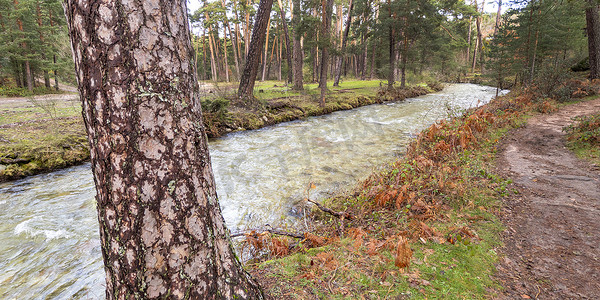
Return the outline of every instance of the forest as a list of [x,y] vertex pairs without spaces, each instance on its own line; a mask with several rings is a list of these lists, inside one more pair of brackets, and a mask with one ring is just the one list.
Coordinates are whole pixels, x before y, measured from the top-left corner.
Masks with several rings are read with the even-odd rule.
[[600,157],[600,2],[596,0],[149,0],[0,0],[0,219],[0,298],[106,299],[371,299],[598,298],[600,294],[597,239],[600,235],[597,203]]

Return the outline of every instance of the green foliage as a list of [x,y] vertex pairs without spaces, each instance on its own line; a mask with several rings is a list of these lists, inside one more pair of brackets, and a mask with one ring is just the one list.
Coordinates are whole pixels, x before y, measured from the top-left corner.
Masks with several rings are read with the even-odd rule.
[[55,0],[26,0],[22,1],[0,0],[0,86],[8,86],[27,87],[26,68],[25,62],[29,64],[32,79],[44,78],[50,79],[50,72],[54,76],[54,71],[61,75],[61,79],[70,82],[74,82],[72,57],[67,35],[65,19],[61,1]]
[[[563,81],[569,68],[587,56],[587,38],[584,33],[585,23],[585,1],[559,1],[542,0],[531,1],[519,7],[510,10],[503,15],[501,24],[490,45],[490,52],[492,71],[490,75],[500,86],[509,87],[511,83],[507,79],[527,86],[533,84],[543,97],[552,97],[557,84]],[[578,70],[585,68],[581,62]]]

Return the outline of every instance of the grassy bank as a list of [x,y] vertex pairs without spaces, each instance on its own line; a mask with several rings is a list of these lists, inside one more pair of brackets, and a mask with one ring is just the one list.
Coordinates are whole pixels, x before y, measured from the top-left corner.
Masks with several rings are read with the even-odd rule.
[[[283,82],[267,81],[257,83],[254,103],[241,103],[232,96],[235,91],[232,85],[210,86],[206,89],[202,102],[204,122],[209,137],[218,137],[233,131],[256,129],[274,124],[361,106],[389,101],[395,101],[417,96],[441,89],[440,84],[423,85],[389,91],[380,88],[386,82],[376,81],[351,81],[343,82],[340,87],[331,87],[324,108],[318,105],[318,88],[316,84],[307,84],[303,92],[293,91],[284,86]],[[68,95],[58,95],[42,99],[31,97],[8,101],[0,101],[0,181],[7,181],[79,164],[89,159],[89,148],[81,115],[81,103]]]
[[559,105],[556,101],[542,97],[532,90],[495,99],[486,106],[470,111],[458,118],[438,123],[423,131],[409,147],[405,157],[384,167],[345,194],[325,201],[326,205],[336,211],[344,211],[353,218],[343,220],[314,209],[312,228],[296,246],[298,240],[257,233],[246,237],[248,247],[258,253],[263,249],[270,253],[264,260],[251,263],[252,274],[258,278],[273,299],[288,298],[310,299],[314,298],[351,299],[429,298],[480,299],[488,298],[501,288],[494,279],[494,265],[497,260],[497,250],[501,245],[502,224],[498,218],[502,197],[517,192],[507,189],[511,182],[495,174],[495,157],[497,144],[511,129],[522,125],[528,117],[537,113],[551,112]]
[[284,122],[330,113],[334,111],[353,109],[362,106],[406,99],[441,90],[441,84],[434,83],[412,86],[402,89],[398,88],[391,91],[386,89],[386,82],[377,80],[364,81],[358,80],[344,81],[339,87],[334,87],[329,83],[330,92],[327,97],[325,107],[320,107],[318,101],[320,92],[317,84],[304,84],[305,91],[295,91],[287,87],[281,82],[273,81],[257,82],[255,90],[256,101],[249,103],[240,101],[236,99],[234,87],[223,85],[210,89],[212,95],[203,100],[203,116],[206,130],[209,137],[218,137],[233,131],[256,129]]

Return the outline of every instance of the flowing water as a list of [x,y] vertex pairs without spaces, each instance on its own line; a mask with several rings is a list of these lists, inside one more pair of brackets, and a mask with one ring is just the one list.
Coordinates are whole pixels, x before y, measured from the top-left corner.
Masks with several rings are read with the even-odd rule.
[[[402,102],[368,106],[251,131],[235,133],[209,142],[219,197],[225,219],[232,232],[269,225],[275,226],[302,226],[302,202],[311,183],[317,187],[310,192],[310,199],[320,199],[341,188],[352,187],[353,183],[369,174],[384,162],[390,162],[402,154],[412,136],[437,120],[458,114],[464,109],[487,103],[495,94],[495,88],[467,84],[449,85],[441,92],[407,100]],[[95,192],[89,164],[84,165],[0,185],[0,299],[96,299],[104,297],[104,278],[94,197]]]

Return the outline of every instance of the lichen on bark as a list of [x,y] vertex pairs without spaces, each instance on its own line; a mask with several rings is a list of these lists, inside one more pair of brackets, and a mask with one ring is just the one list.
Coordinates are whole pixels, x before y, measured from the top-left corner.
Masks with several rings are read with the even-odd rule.
[[244,270],[235,255],[218,203],[204,128],[193,124],[201,124],[199,93],[186,14],[185,1],[159,0],[122,0],[118,1],[94,0],[66,0],[65,5],[85,123],[91,148],[92,168],[96,185],[101,244],[107,278],[106,295],[108,299],[183,297],[209,299],[263,299],[262,291]]

